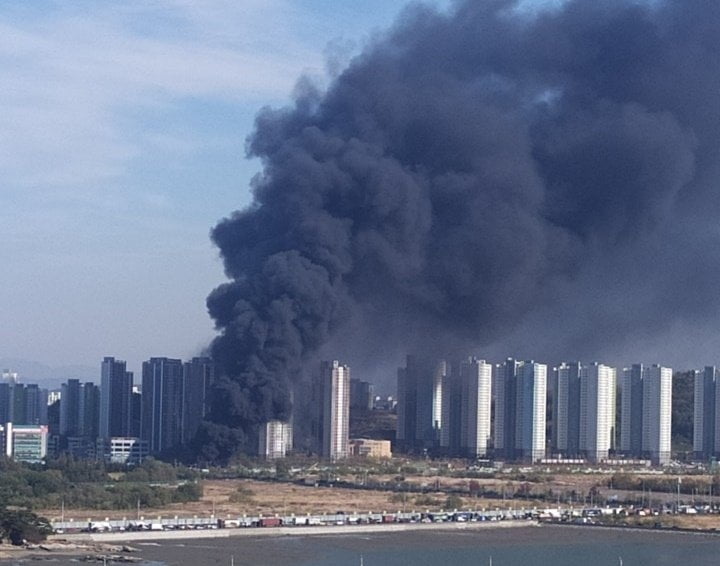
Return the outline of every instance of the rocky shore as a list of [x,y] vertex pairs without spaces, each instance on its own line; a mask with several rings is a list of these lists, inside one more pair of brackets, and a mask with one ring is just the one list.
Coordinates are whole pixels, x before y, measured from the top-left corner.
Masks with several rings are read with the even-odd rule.
[[0,561],[11,560],[36,561],[44,561],[54,556],[71,556],[81,562],[109,564],[118,563],[138,563],[143,560],[134,554],[138,552],[136,548],[126,545],[117,545],[86,541],[73,541],[56,538],[54,540],[39,544],[27,544],[22,546],[0,545]]

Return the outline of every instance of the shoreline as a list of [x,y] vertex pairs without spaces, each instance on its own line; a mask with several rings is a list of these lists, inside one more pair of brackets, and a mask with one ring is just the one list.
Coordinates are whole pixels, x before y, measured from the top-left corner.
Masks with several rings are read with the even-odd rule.
[[272,537],[313,536],[344,536],[356,534],[383,534],[421,531],[436,532],[450,532],[479,531],[503,529],[547,527],[581,529],[611,530],[642,533],[664,533],[715,536],[720,535],[720,531],[715,530],[671,527],[646,527],[635,525],[614,525],[598,523],[577,523],[529,520],[510,521],[421,523],[402,523],[324,526],[291,526],[217,529],[185,531],[135,531],[54,535],[48,536],[47,544],[65,543],[83,545],[103,544],[119,546],[139,542],[161,542],[171,540],[220,539],[242,537],[255,537],[259,538]]
[[[214,529],[203,531],[126,532],[106,533],[84,533],[50,536],[45,544],[29,547],[12,547],[5,545],[0,546],[0,564],[11,564],[17,561],[29,562],[58,559],[62,560],[98,562],[106,555],[108,563],[129,562],[142,562],[146,553],[142,547],[150,548],[168,543],[182,545],[187,542],[197,540],[201,541],[243,539],[290,539],[294,537],[351,537],[355,535],[400,535],[404,534],[425,535],[445,533],[449,535],[468,533],[491,535],[503,531],[507,533],[501,537],[517,536],[508,532],[514,529],[525,532],[557,529],[556,534],[569,528],[577,530],[583,529],[596,532],[609,531],[623,532],[649,536],[688,535],[715,537],[720,534],[718,531],[665,528],[646,528],[635,526],[565,523],[528,520],[513,521],[454,523],[421,523],[319,526]],[[523,538],[523,533],[518,533],[519,538]],[[131,548],[130,544],[140,545]]]
[[127,543],[175,540],[220,539],[240,537],[259,537],[326,536],[343,536],[357,534],[382,534],[420,531],[441,532],[483,531],[500,529],[548,527],[582,529],[611,530],[642,533],[703,535],[708,536],[720,536],[720,531],[695,528],[659,527],[632,525],[616,525],[597,523],[577,523],[553,521],[521,520],[506,521],[420,523],[404,523],[316,526],[293,526],[237,528],[179,531],[135,531],[54,535],[48,536],[48,543],[105,544],[123,545]]
[[208,539],[217,538],[250,537],[319,536],[363,534],[417,531],[421,530],[434,531],[453,531],[498,529],[541,526],[538,521],[486,521],[488,522],[416,523],[370,524],[358,525],[310,526],[293,526],[237,528],[183,531],[145,531],[51,535],[47,540],[53,542],[66,541],[70,542],[107,543],[121,544],[125,542],[178,540],[187,539]]

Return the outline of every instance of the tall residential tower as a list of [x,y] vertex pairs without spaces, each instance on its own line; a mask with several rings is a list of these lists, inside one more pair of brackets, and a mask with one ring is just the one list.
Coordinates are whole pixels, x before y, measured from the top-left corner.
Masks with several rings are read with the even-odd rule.
[[126,370],[126,362],[110,357],[105,357],[101,365],[101,370],[99,432],[100,438],[121,437],[131,437],[133,373]]
[[315,378],[313,393],[316,414],[314,425],[314,431],[319,447],[320,456],[334,460],[346,458],[349,453],[349,409],[350,387],[350,368],[335,360],[322,362],[319,375]]

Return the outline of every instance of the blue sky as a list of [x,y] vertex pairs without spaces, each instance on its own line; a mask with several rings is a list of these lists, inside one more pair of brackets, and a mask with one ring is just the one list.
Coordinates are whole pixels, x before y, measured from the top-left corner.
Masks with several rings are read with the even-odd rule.
[[198,353],[213,336],[212,324],[205,311],[205,297],[223,278],[222,267],[207,234],[217,220],[249,202],[248,181],[259,165],[244,158],[244,141],[261,106],[287,104],[297,78],[303,73],[325,82],[325,55],[328,45],[340,45],[346,53],[356,53],[374,33],[387,27],[406,2],[398,0],[366,0],[362,2],[265,0],[163,1],[143,0],[118,2],[7,2],[0,6],[0,151],[0,263],[3,283],[0,287],[0,358],[22,358],[54,365],[75,364],[98,365],[102,356],[113,355],[127,360],[132,370],[150,356],[188,357]]

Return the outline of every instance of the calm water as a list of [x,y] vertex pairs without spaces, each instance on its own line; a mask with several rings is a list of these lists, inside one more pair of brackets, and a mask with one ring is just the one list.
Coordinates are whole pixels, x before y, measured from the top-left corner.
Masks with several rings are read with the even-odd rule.
[[189,542],[182,546],[171,544],[143,548],[143,557],[161,561],[168,566],[213,565],[228,565],[232,555],[236,566],[357,566],[363,556],[364,566],[469,566],[488,565],[491,557],[493,566],[617,566],[621,556],[624,566],[650,565],[657,566],[686,565],[701,566],[720,565],[720,536],[553,527],[531,527],[459,532],[423,532],[341,536],[262,538],[235,538]]
[[[358,566],[361,555],[365,566],[476,566],[489,564],[491,556],[494,566],[618,566],[620,556],[624,566],[673,566],[678,565],[707,566],[720,564],[720,536],[560,527],[535,527],[456,532],[432,531],[384,534],[268,537],[241,537],[164,542],[160,544],[134,544],[147,561],[143,566],[168,566],[229,565],[232,557],[236,566]],[[79,561],[51,558],[47,563],[57,566],[78,566]],[[40,562],[22,562],[23,566],[46,563]]]

